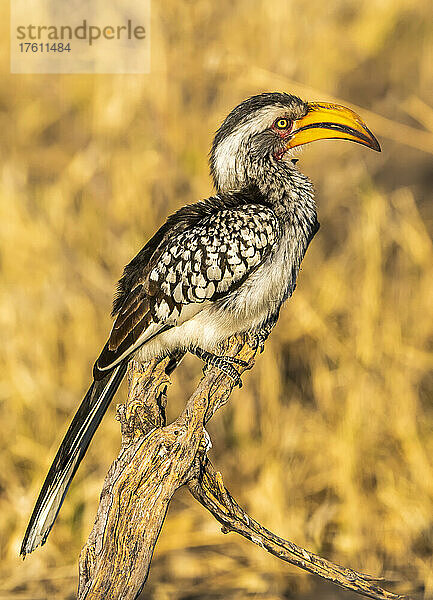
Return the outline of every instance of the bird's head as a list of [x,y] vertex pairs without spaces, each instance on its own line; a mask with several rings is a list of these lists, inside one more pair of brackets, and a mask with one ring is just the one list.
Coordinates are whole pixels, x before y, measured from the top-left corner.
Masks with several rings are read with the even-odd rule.
[[295,96],[285,93],[264,93],[250,98],[241,103],[228,115],[215,135],[210,155],[211,171],[217,191],[232,191],[241,189],[272,172],[287,171],[287,166],[291,165],[292,149],[319,139],[344,139],[354,141],[380,152],[379,143],[359,116],[351,110],[342,106],[330,103],[306,102]]

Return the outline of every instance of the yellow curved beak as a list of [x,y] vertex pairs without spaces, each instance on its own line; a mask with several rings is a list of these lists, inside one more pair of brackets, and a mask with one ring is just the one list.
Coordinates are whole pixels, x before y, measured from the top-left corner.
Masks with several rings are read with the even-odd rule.
[[295,127],[286,145],[288,149],[321,139],[345,139],[359,143],[379,152],[381,151],[380,145],[375,137],[367,127],[360,117],[352,110],[340,105],[329,103],[308,103],[309,109],[307,115],[295,121]]

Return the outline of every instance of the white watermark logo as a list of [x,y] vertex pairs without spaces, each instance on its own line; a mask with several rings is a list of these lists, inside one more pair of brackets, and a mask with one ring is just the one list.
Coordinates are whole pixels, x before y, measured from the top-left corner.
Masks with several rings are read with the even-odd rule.
[[99,0],[94,0],[90,3],[83,0],[11,0],[11,72],[16,73],[146,73],[150,71],[150,0],[113,0],[109,3]]
[[144,40],[146,36],[146,28],[142,25],[134,25],[130,18],[125,25],[106,25],[104,28],[97,25],[89,25],[84,18],[82,24],[75,27],[68,25],[18,25],[16,32],[17,39],[31,42],[44,40],[49,41],[57,40],[60,41],[76,39],[77,40],[86,40],[91,47],[94,41],[101,39],[112,40],[126,39],[131,40],[134,38],[138,40]]

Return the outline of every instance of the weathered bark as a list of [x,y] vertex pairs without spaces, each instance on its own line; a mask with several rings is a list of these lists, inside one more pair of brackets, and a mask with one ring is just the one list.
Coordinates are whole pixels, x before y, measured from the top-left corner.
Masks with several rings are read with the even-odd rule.
[[[217,409],[227,402],[234,386],[233,381],[215,368],[208,369],[179,417],[169,425],[165,424],[165,391],[169,380],[165,373],[167,358],[159,362],[154,360],[144,366],[132,361],[128,374],[129,392],[126,404],[118,406],[118,417],[121,423],[122,443],[119,455],[110,468],[105,480],[94,526],[80,557],[79,600],[135,600],[147,578],[155,546],[172,496],[180,486],[187,484],[192,495],[208,509],[223,526],[223,532],[236,531],[280,558],[329,580],[343,587],[376,599],[396,600],[402,597],[382,589],[373,583],[373,578],[329,562],[271,533],[244,512],[225,488],[220,474],[215,471],[206,456],[208,437],[204,427]],[[240,373],[254,365],[254,350],[240,338],[231,338],[225,354],[247,361],[248,367],[237,367]]]

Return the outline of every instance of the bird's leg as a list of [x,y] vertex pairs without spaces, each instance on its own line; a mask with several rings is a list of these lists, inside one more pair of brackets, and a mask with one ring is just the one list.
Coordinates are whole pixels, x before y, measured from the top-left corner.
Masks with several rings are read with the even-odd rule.
[[270,334],[278,319],[279,315],[279,308],[275,313],[270,316],[260,327],[254,330],[249,333],[252,348],[256,350],[256,349],[260,349],[260,353],[262,353],[264,349],[264,344]]
[[175,350],[170,356],[170,359],[165,369],[165,373],[168,375],[172,375],[171,374],[180,363],[184,357],[186,353],[186,351],[178,349],[179,350]]
[[233,364],[246,367],[248,363],[235,357],[223,356],[219,356],[211,353],[198,347],[189,350],[203,360],[207,364],[216,367],[232,379],[241,387],[242,385],[240,376],[236,369],[233,366]]
[[236,364],[244,367],[248,366],[248,363],[246,361],[239,359],[235,357],[227,356],[222,356],[224,357],[219,357],[217,358],[221,358],[225,361],[229,363]]

